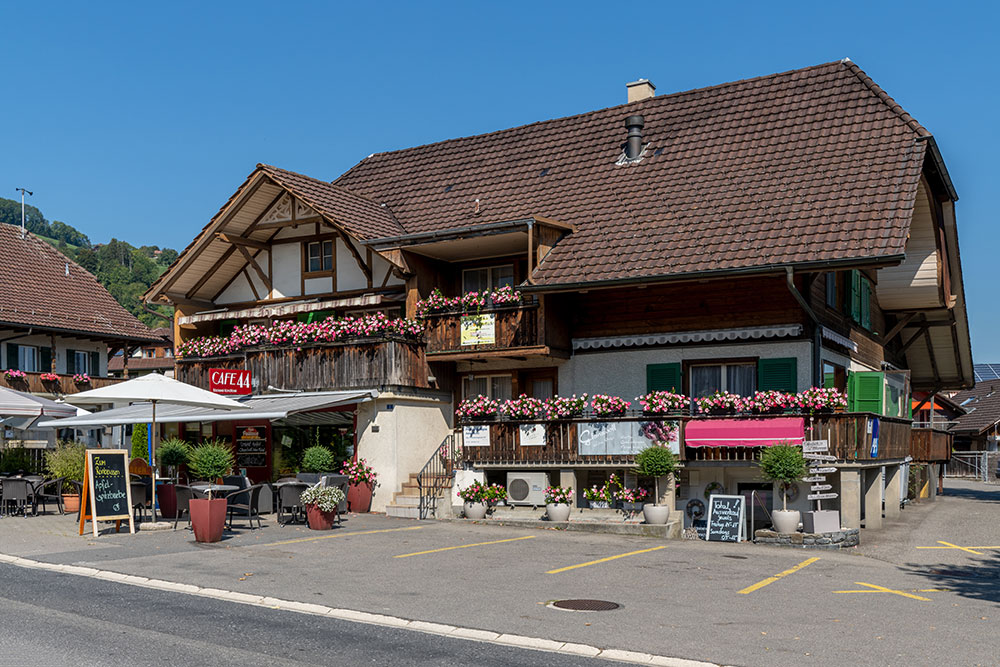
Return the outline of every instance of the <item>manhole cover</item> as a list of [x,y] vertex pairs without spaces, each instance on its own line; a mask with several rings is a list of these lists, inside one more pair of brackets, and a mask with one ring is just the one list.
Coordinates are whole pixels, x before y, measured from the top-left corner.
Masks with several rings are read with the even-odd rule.
[[551,603],[553,607],[564,610],[590,612],[617,610],[621,605],[608,601],[589,599],[573,599],[569,600],[558,600]]

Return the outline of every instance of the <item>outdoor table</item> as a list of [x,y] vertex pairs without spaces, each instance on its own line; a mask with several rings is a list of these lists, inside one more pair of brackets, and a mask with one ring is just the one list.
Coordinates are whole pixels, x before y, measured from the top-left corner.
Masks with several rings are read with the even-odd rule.
[[192,488],[201,491],[210,491],[214,494],[220,492],[230,492],[240,490],[240,487],[235,485],[219,484],[202,484],[198,485],[192,485]]

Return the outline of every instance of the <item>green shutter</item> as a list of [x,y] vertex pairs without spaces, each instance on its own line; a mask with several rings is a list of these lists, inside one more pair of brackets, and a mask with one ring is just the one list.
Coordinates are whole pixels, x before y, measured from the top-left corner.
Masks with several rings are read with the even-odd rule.
[[860,296],[861,306],[859,323],[867,330],[871,330],[871,303],[872,287],[870,281],[862,277],[861,282]]
[[47,373],[52,371],[52,348],[46,347],[40,347],[39,352],[40,372]]
[[883,411],[884,385],[884,373],[871,371],[852,372],[849,377],[848,392],[849,409],[853,412],[870,412],[881,415]]
[[71,375],[76,373],[75,361],[75,351],[71,349],[66,349],[66,373]]
[[836,372],[824,372],[823,377],[823,388],[829,389],[836,387]]
[[789,392],[793,393],[797,391],[797,358],[787,358],[759,359],[757,369],[758,376],[757,383],[759,391],[771,390]]
[[857,270],[851,270],[850,274],[851,284],[850,315],[855,322],[860,322],[861,313],[862,309],[861,304],[861,273]]
[[646,366],[647,384],[647,392],[660,391],[670,391],[676,393],[680,393],[682,389],[681,374],[681,365],[678,363],[666,363],[664,364],[650,364]]
[[12,343],[7,343],[7,369],[19,369],[19,345]]
[[91,368],[90,375],[97,377],[101,377],[100,360],[100,352],[96,351],[92,351],[90,354],[90,362]]

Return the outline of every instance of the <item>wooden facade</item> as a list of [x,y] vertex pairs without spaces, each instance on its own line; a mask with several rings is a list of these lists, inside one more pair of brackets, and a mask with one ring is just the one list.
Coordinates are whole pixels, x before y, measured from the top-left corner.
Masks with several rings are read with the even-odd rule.
[[935,463],[948,462],[951,457],[954,436],[948,431],[942,429],[920,428],[912,428],[911,433],[911,455],[916,462],[923,463]]
[[177,359],[176,379],[209,390],[209,370],[217,368],[250,370],[256,393],[264,393],[269,388],[307,390],[329,390],[363,388],[391,385],[421,388],[429,388],[429,373],[422,343],[406,339],[380,339],[375,340],[293,347],[269,347],[248,349],[238,354],[208,358]]
[[[537,301],[523,305],[508,307],[485,308],[478,313],[464,315],[456,313],[444,313],[428,315],[425,320],[425,334],[428,356],[446,352],[484,352],[529,347],[545,346],[545,341],[539,326],[540,307]],[[494,320],[495,344],[463,345],[461,339],[461,325],[463,318],[490,318]]]
[[35,394],[48,394],[57,395],[73,394],[114,384],[122,381],[121,379],[105,377],[91,377],[89,383],[79,385],[74,382],[72,375],[59,375],[58,380],[41,380],[43,373],[35,372],[27,372],[25,380],[8,380],[3,373],[0,373],[0,386]]

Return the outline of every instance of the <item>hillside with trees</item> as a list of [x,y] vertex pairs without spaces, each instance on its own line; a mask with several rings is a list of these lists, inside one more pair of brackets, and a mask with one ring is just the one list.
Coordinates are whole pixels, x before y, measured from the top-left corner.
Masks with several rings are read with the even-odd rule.
[[[93,274],[118,302],[141,321],[150,327],[165,326],[171,321],[171,310],[162,306],[148,306],[141,301],[141,296],[178,256],[177,250],[148,245],[137,248],[126,242],[114,239],[104,244],[93,244],[87,236],[67,223],[56,221],[49,222],[37,207],[25,205],[25,226],[28,231],[45,240]],[[21,201],[0,198],[0,222],[20,226],[21,222]]]

